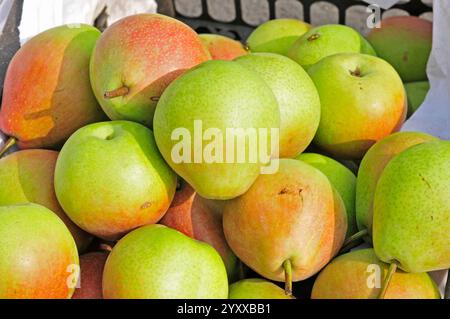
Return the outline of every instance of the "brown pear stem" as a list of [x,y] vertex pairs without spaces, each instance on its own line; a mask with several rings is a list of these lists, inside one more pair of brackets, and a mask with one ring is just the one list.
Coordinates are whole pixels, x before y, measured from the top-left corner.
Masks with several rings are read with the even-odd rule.
[[292,296],[292,266],[290,260],[286,260],[285,262],[284,260],[283,266],[285,274],[285,294],[289,296]]
[[448,274],[447,281],[444,294],[444,299],[450,299],[450,270],[449,268]]
[[4,146],[0,149],[0,157],[2,157],[14,144],[15,146],[16,140],[17,142],[16,138],[12,137],[10,137],[6,142]]
[[356,245],[363,237],[368,235],[368,230],[366,229],[364,229],[360,231],[347,238],[344,243],[341,250],[340,250],[339,254],[345,253],[349,251],[351,249],[356,246]]
[[104,97],[107,99],[112,99],[118,97],[127,95],[129,92],[129,88],[126,86],[122,86],[122,87],[115,89],[111,91],[108,91],[104,93]]
[[384,299],[385,297],[385,295],[390,283],[393,276],[396,271],[398,266],[396,266],[398,265],[394,262],[390,264],[388,271],[385,278],[384,278],[380,293],[379,292],[378,299]]

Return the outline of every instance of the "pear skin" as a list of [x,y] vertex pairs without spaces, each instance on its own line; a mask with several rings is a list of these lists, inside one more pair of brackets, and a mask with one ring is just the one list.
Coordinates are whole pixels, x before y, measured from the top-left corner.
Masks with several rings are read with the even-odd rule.
[[242,280],[230,285],[229,292],[229,299],[293,299],[293,297],[286,295],[284,290],[276,285],[268,281],[261,279],[246,279]]
[[[376,299],[379,293],[382,281],[387,273],[389,265],[380,261],[377,257],[373,249],[362,249],[345,254],[336,258],[321,271],[314,284],[311,296],[312,299]],[[436,285],[430,276],[426,273],[406,273],[402,271],[398,271],[393,276],[386,292],[385,299],[440,299],[440,294]]]
[[102,290],[102,281],[104,266],[106,262],[108,256],[108,252],[91,252],[80,256],[80,287],[75,288],[75,293],[73,294],[72,299],[103,299]]
[[213,60],[226,60],[230,61],[241,56],[248,54],[248,52],[244,46],[240,42],[222,35],[210,34],[198,34],[204,45],[208,50]]

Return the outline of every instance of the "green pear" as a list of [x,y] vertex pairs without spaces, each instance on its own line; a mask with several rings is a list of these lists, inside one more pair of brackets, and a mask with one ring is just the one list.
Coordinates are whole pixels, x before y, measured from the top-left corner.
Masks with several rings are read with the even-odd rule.
[[57,215],[45,207],[35,204],[30,203],[8,206],[0,206],[0,299],[63,299],[71,297],[78,280],[79,272],[79,263],[78,254],[75,242],[66,226]]
[[229,290],[229,299],[293,299],[293,297],[286,294],[284,290],[268,280],[256,279],[245,279],[230,285]]
[[[271,89],[258,74],[236,62],[215,60],[204,63],[186,73],[171,84],[161,97],[156,110],[153,124],[156,142],[163,156],[173,170],[191,185],[203,197],[209,199],[228,199],[236,197],[244,193],[256,179],[264,166],[268,163],[275,148],[271,147],[274,142],[278,143],[278,133],[280,125],[280,113],[277,101]],[[268,156],[260,156],[263,152]]]
[[235,61],[246,67],[255,71],[263,78],[272,90],[277,99],[280,110],[280,158],[292,158],[304,151],[311,142],[317,130],[320,119],[320,101],[319,96],[314,84],[306,72],[297,64],[286,57],[280,55],[269,53],[255,53],[236,59]]
[[[335,259],[323,269],[314,283],[311,299],[372,299],[377,298],[381,290],[383,278],[387,274],[389,265],[380,261],[377,257],[373,249],[364,249],[354,251],[340,256]],[[384,297],[387,299],[440,299],[440,294],[438,289],[432,278],[426,273],[407,273],[400,271],[393,275]]]
[[374,200],[373,233],[373,241],[376,254],[382,261],[393,264],[408,272],[425,272],[450,268],[450,145],[450,141],[436,141],[413,146],[393,158],[385,168],[377,184]]
[[158,222],[162,217],[169,207],[174,195],[176,187],[176,176],[160,155],[155,143],[151,130],[140,124],[126,121],[94,123],[80,129],[70,137],[62,149],[58,158],[55,171],[55,190],[59,202],[69,217],[80,227],[90,233],[105,239],[115,239],[140,226]]
[[91,242],[92,236],[85,232],[72,222],[60,206],[56,197],[54,185],[54,175],[57,158],[59,153],[55,151],[34,149],[36,150],[24,150],[13,153],[5,157],[0,159],[0,179],[1,183],[0,192],[0,206],[4,206],[25,203],[33,203],[41,205],[53,211],[66,225],[71,232],[76,242],[79,251],[83,252]]
[[354,53],[341,53],[324,58],[307,70],[318,90],[321,103],[321,118],[318,130],[314,140],[315,144],[327,152],[340,159],[361,159],[367,150],[379,140],[400,129],[406,116],[406,96],[403,84],[399,76],[393,67],[380,58],[364,54]]
[[422,81],[420,82],[413,82],[404,84],[407,96],[408,102],[408,117],[415,113],[424,101],[430,89],[430,83],[427,81]]
[[299,156],[296,159],[300,160],[318,169],[327,176],[329,180],[341,196],[344,202],[347,215],[348,225],[346,238],[357,232],[355,210],[356,175],[342,164],[329,157],[320,154],[312,153],[304,153]]
[[289,49],[297,39],[311,28],[309,24],[296,19],[274,19],[266,22],[257,27],[250,35],[247,40],[247,44],[251,52],[262,52],[275,53],[283,55],[287,55]]
[[288,52],[288,56],[302,66],[307,69],[312,65],[318,62],[324,58],[339,53],[360,53],[372,55],[376,55],[375,51],[365,38],[364,38],[355,30],[348,26],[333,24],[316,27],[310,30],[301,36],[291,47]]
[[108,258],[105,267],[103,277],[103,294],[105,299],[217,299],[224,299],[228,297],[228,283],[226,270],[220,255],[208,244],[194,240],[179,232],[162,225],[148,225],[133,231],[120,240],[113,249]]
[[437,140],[437,138],[427,134],[419,132],[397,132],[383,139],[370,148],[361,162],[357,177],[356,186],[356,219],[358,228],[362,233],[367,241],[371,241],[373,217],[373,203],[376,187],[379,179],[386,166],[395,156],[412,146],[426,142]]

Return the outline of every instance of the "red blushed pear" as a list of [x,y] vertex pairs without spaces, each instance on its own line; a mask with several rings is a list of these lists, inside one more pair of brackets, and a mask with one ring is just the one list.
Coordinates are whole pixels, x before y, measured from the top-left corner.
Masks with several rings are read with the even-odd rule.
[[402,81],[394,68],[382,59],[368,55],[356,53],[343,53],[326,57],[309,68],[308,72],[316,86],[319,93],[321,105],[321,120],[314,141],[318,146],[335,157],[342,159],[361,159],[369,148],[378,141],[398,130],[402,125],[405,119],[407,111],[406,96]]
[[99,121],[106,118],[96,100],[91,88],[89,77],[89,62],[92,51],[101,32],[92,26],[81,25],[76,27],[62,26],[51,29],[39,34],[27,42],[14,56],[8,68],[4,85],[2,104],[0,111],[0,130],[12,137],[7,146],[11,146],[16,140],[20,148],[51,148],[60,146],[74,131],[87,124]]
[[[231,248],[244,263],[261,275],[269,279],[279,281],[285,281],[287,294],[291,293],[292,281],[299,281],[310,277],[316,273],[330,261],[338,249],[336,241],[342,242],[346,232],[346,227],[336,227],[336,194],[326,176],[314,167],[300,161],[291,159],[280,159],[279,164],[279,170],[273,175],[261,175],[244,195],[226,202],[224,209],[223,223],[225,236]],[[338,204],[344,211],[341,216],[345,216],[345,210],[342,203]]]
[[102,280],[104,267],[108,256],[108,252],[92,252],[80,256],[80,286],[76,288],[75,292],[72,297],[72,299],[103,299],[102,290]]
[[0,179],[1,183],[0,192],[0,206],[4,206],[25,203],[35,203],[46,207],[56,214],[66,225],[72,234],[75,240],[79,251],[83,252],[91,242],[92,236],[82,230],[72,222],[63,210],[57,200],[54,187],[54,175],[55,167],[59,152],[47,150],[23,150],[11,154],[1,159],[0,160]]
[[238,57],[248,54],[247,49],[240,42],[222,35],[208,34],[200,34],[199,36],[203,43],[210,53],[213,60],[227,60],[231,61]]
[[52,212],[43,206],[32,204],[5,206],[0,206],[0,299],[63,299],[71,297],[78,280],[79,260],[76,245],[69,231],[62,221]]
[[231,250],[226,241],[223,233],[222,218],[222,212],[216,207],[215,202],[200,197],[190,185],[181,180],[180,186],[175,195],[170,208],[159,223],[177,230],[192,238],[208,243],[216,249],[224,261],[230,279],[234,279],[237,274],[238,264],[237,258]]
[[94,50],[90,67],[91,82],[95,94],[103,109],[112,120],[130,120],[151,126],[155,109],[159,98],[166,87],[176,78],[187,70],[201,63],[210,59],[209,53],[194,30],[178,20],[158,14],[140,14],[124,18],[106,29],[100,38]]
[[412,16],[403,16],[399,17],[391,17],[386,19],[381,22],[381,28],[375,28],[369,33],[367,38],[377,52],[379,56],[389,62],[397,71],[404,82],[423,81],[427,80],[426,69],[432,46],[432,22],[427,20]]

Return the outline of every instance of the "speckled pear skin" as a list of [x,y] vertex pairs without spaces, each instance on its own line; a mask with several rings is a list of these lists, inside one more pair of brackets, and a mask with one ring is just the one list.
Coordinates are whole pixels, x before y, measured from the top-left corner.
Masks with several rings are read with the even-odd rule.
[[[270,151],[271,128],[280,128],[280,113],[277,101],[270,88],[258,74],[235,62],[214,60],[206,62],[183,75],[171,84],[163,94],[156,110],[154,120],[154,133],[158,147],[164,158],[174,171],[190,184],[203,197],[209,199],[230,199],[245,193],[260,173],[263,164],[259,155],[255,154],[257,160],[252,163],[247,155],[244,163],[236,162],[236,150],[233,163],[226,163],[226,144],[224,141],[223,162],[207,163],[205,156],[207,147],[211,141],[204,141],[201,149],[194,150],[195,142],[194,121],[201,120],[203,132],[210,128],[219,130],[224,137],[228,128],[238,128],[265,129],[268,133],[266,153]],[[191,152],[190,162],[176,163],[172,158],[172,151],[176,145],[187,139],[172,140],[171,136],[175,130],[181,128],[186,129],[190,132]],[[194,153],[201,151],[201,163],[194,163]],[[250,153],[252,148],[246,143],[246,154]]]
[[356,182],[356,218],[359,231],[360,230],[368,229],[369,235],[364,239],[371,241],[373,217],[373,204],[376,187],[379,179],[386,166],[394,157],[410,147],[426,142],[438,140],[437,138],[427,134],[419,132],[397,132],[381,140],[371,147],[362,160],[359,169]]
[[230,285],[229,290],[229,299],[295,299],[291,296],[287,295],[283,289],[271,282],[263,279],[252,278],[250,279],[245,279]]
[[311,27],[308,23],[295,19],[274,19],[266,22],[257,27],[250,35],[247,40],[247,44],[251,51],[252,52],[263,52],[280,54],[286,56],[290,47],[299,37],[308,31]]
[[70,298],[74,292],[74,288],[69,287],[68,283],[76,284],[78,276],[76,269],[79,263],[77,249],[74,239],[65,225],[53,212],[40,205],[28,203],[9,206],[0,206],[0,274],[0,299],[63,299]]
[[405,90],[399,76],[392,66],[383,60],[373,56],[354,53],[341,53],[323,59],[308,70],[319,92],[321,103],[321,119],[314,143],[335,157],[342,159],[361,159],[369,148],[379,140],[398,130],[402,125],[406,116],[407,106]]
[[220,255],[208,244],[194,240],[179,232],[162,225],[148,225],[133,231],[120,240],[113,249],[106,262],[103,278],[103,294],[105,299],[226,299],[228,295],[228,283],[226,270]]
[[332,186],[333,191],[334,203],[335,226],[334,227],[333,252],[333,256],[337,255],[341,249],[346,238],[347,231],[348,227],[348,223],[346,210],[344,202],[338,191]]
[[0,109],[0,130],[6,134],[16,138],[20,148],[56,148],[62,145],[69,136],[79,128],[90,123],[107,119],[105,115],[98,104],[92,91],[89,78],[89,65],[91,54],[96,42],[100,35],[100,31],[92,26],[81,24],[76,26],[64,25],[50,29],[39,34],[27,41],[16,53],[9,65],[4,84],[2,100],[2,105]]
[[241,42],[238,41],[225,36],[214,34],[199,34],[200,39],[209,52],[213,60],[228,60],[230,61],[238,57],[248,54],[248,52]]
[[[119,20],[104,31],[95,47],[90,64],[90,74],[93,91],[103,109],[112,120],[130,120],[151,126],[158,99],[166,87],[175,79],[187,70],[211,58],[209,53],[194,30],[180,21],[169,17],[157,14],[137,14]],[[114,90],[124,86],[129,88],[128,94],[110,99],[105,98],[105,92]]]
[[346,237],[350,236],[357,232],[355,209],[356,176],[352,171],[342,164],[327,156],[315,153],[303,153],[296,158],[318,169],[327,176],[331,184],[333,185],[340,195],[344,203],[347,216],[348,227]]
[[[262,276],[271,280],[281,281],[285,280],[283,264],[286,260],[290,260],[292,267],[292,281],[299,281],[310,277],[316,273],[328,263],[334,255],[335,239],[339,237],[336,233],[335,199],[332,187],[325,175],[310,165],[294,159],[281,159],[278,173],[269,175],[261,175],[244,195],[226,202],[224,209],[223,221],[225,237],[231,248],[244,263]],[[341,237],[345,236],[345,228]]]
[[381,22],[381,28],[374,28],[368,35],[368,39],[377,52],[379,56],[389,62],[398,72],[404,82],[424,81],[427,80],[426,69],[432,46],[432,22],[424,19],[412,16],[392,17],[385,19]]
[[85,232],[72,222],[63,210],[57,200],[54,188],[54,174],[58,153],[55,151],[35,149],[37,150],[22,150],[0,159],[0,179],[1,183],[0,192],[0,206],[28,203],[35,203],[43,206],[49,209],[57,215],[66,225],[75,239],[77,246],[79,252],[83,252],[91,242],[92,236]]
[[374,201],[373,234],[373,241],[376,254],[384,262],[397,262],[400,268],[409,272],[425,272],[450,268],[450,141],[435,141],[414,146],[406,150],[391,160],[381,175],[376,189]]
[[79,227],[96,236],[108,240],[113,240],[140,226],[158,222],[169,207],[174,195],[176,187],[176,175],[164,161],[158,150],[151,130],[140,124],[126,121],[113,121],[92,124],[81,129],[71,136],[62,149],[57,161],[55,173],[55,189],[58,200],[66,213]]
[[280,110],[280,158],[292,158],[304,151],[313,139],[319,125],[320,119],[320,98],[314,84],[306,72],[299,65],[288,58],[280,55],[269,53],[254,53],[237,59],[236,62],[258,73],[266,82],[272,90],[277,99]]
[[293,44],[288,52],[288,56],[306,69],[328,56],[340,53],[360,53],[373,55],[377,55],[370,44],[354,29],[348,26],[333,24],[313,28],[304,34],[297,40]]
[[[379,278],[378,284],[381,284],[387,272],[389,265],[382,262],[378,259],[373,249],[364,249],[354,251],[340,256],[335,259],[323,269],[317,278],[314,284],[311,296],[312,299],[376,299],[380,291],[380,288],[374,287],[377,274],[374,267],[380,267]],[[440,299],[440,294],[436,285],[430,276],[426,273],[408,273],[398,270],[393,276],[386,292],[385,299]]]

